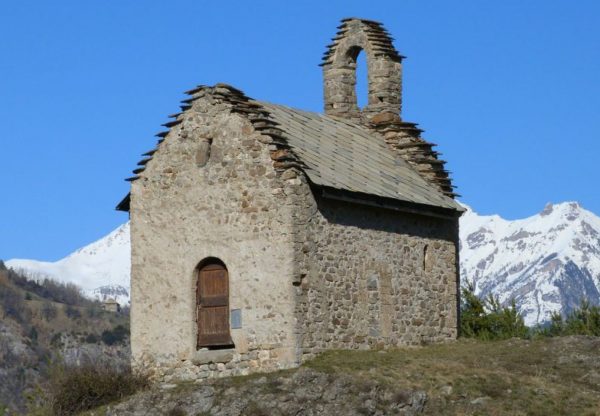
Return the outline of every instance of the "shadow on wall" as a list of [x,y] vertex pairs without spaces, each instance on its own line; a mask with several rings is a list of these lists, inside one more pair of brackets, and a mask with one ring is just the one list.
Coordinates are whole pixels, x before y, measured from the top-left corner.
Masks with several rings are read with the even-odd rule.
[[317,205],[320,212],[329,223],[391,233],[395,233],[424,238],[444,240],[451,242],[456,242],[458,218],[440,218],[383,208],[374,207],[316,196]]

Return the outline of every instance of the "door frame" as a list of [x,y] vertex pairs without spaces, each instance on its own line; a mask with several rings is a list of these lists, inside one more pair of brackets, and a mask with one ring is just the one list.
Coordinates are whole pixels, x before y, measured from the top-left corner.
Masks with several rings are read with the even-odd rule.
[[[213,349],[227,348],[233,346],[233,342],[231,337],[230,318],[230,299],[229,272],[224,262],[217,258],[210,257],[201,261],[197,267],[195,273],[195,299],[194,306],[195,310],[196,332],[196,349],[204,348]],[[202,306],[200,288],[200,280],[202,271],[224,270],[225,274],[227,292],[226,297],[226,304],[221,306],[226,307],[227,321],[227,335],[214,336],[212,340],[210,335],[201,338],[200,317],[200,313]],[[209,304],[204,306],[209,308],[216,306]]]

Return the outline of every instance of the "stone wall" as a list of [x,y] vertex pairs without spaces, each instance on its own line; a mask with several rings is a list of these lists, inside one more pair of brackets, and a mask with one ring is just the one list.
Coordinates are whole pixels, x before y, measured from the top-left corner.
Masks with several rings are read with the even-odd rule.
[[[324,349],[384,347],[455,339],[457,328],[457,220],[445,220],[322,198],[319,189],[311,189],[292,152],[275,142],[280,132],[266,120],[263,109],[229,86],[193,90],[183,114],[176,116],[157,151],[141,162],[146,168],[135,170],[139,177],[132,182],[131,200],[132,278],[131,342],[134,366],[152,369],[161,380],[192,380],[293,367]],[[230,330],[235,347],[227,350],[196,350],[195,289],[199,262],[211,256],[222,260],[228,269],[230,286],[230,309],[242,310],[242,328]]]
[[[200,91],[166,136],[151,160],[145,162],[146,168],[132,184],[131,199],[132,278],[131,285],[132,307],[132,353],[135,366],[153,368],[162,379],[195,379],[283,368],[295,365],[298,359],[297,342],[294,325],[295,296],[293,287],[292,201],[286,194],[287,182],[275,171],[271,154],[275,149],[266,137],[257,132],[246,117],[231,112],[231,105],[217,95]],[[230,309],[242,309],[242,328],[230,330],[236,347],[232,350],[216,351],[196,350],[195,288],[197,265],[206,257],[215,257],[223,261],[228,269],[230,282]]]
[[297,270],[298,322],[305,360],[325,349],[381,348],[451,340],[457,337],[457,234],[458,221],[427,217],[317,197],[309,192],[297,198],[296,233],[302,236],[303,244],[296,243]]

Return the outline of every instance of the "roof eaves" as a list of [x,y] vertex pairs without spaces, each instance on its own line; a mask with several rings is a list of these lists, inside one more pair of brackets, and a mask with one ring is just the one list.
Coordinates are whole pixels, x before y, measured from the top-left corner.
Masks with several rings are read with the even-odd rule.
[[373,194],[369,194],[339,189],[321,185],[317,185],[320,190],[320,195],[324,198],[342,201],[375,207],[410,213],[412,214],[447,219],[455,219],[459,217],[464,210],[455,209],[423,204],[378,196]]
[[129,212],[130,208],[130,193],[128,193],[117,205],[115,208],[116,210],[120,211]]

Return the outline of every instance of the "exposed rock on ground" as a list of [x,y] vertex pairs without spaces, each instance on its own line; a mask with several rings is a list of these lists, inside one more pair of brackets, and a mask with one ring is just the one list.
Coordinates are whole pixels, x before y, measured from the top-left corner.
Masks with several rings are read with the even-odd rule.
[[570,336],[527,340],[521,339],[487,342],[465,339],[452,343],[383,351],[328,351],[299,369],[261,375],[227,378],[198,383],[162,384],[113,404],[87,412],[86,416],[127,416],[150,415],[187,416],[230,416],[295,415],[299,416],[408,415],[600,415],[600,337]]
[[97,414],[104,414],[108,416],[195,415],[233,416],[250,415],[296,415],[300,416],[323,415],[415,415],[422,412],[427,398],[425,391],[402,389],[398,390],[390,388],[371,380],[356,379],[352,377],[327,374],[308,368],[302,368],[296,371],[279,373],[276,377],[260,376],[236,380],[218,381],[203,385],[162,385],[136,395],[123,403],[100,410]]

